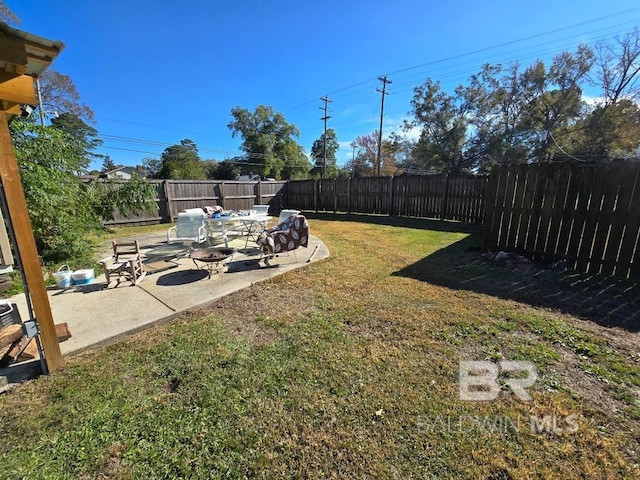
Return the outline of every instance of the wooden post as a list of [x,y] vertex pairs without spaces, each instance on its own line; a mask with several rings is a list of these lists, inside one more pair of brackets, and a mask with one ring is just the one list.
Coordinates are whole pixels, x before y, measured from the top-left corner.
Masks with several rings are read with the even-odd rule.
[[394,216],[395,214],[394,203],[394,196],[395,178],[396,177],[393,176],[389,177],[389,204],[388,215],[390,216]]
[[259,180],[256,187],[256,199],[255,204],[260,205],[262,204],[262,184],[261,180]]
[[62,366],[63,360],[58,342],[48,297],[44,281],[28,212],[21,180],[9,131],[7,117],[4,112],[0,112],[0,174],[17,243],[15,247],[19,253],[23,269],[40,334],[48,371],[53,372]]
[[321,185],[317,179],[313,179],[314,185],[314,208],[316,213],[318,213],[318,207],[319,201],[318,203],[319,195],[319,189]]
[[169,184],[170,180],[163,180],[163,186],[164,192],[167,204],[167,210],[170,222],[174,222],[173,221],[176,215],[174,215],[174,210],[172,202],[171,193],[171,189]]
[[449,196],[449,176],[447,173],[444,177],[444,185],[442,201],[440,215],[440,219],[444,220],[449,218],[448,210]]

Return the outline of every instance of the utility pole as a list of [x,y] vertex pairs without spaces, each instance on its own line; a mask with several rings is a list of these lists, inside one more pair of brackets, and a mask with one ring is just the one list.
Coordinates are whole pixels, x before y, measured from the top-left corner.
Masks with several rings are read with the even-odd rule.
[[44,128],[45,124],[45,116],[44,107],[42,102],[42,98],[39,78],[36,77],[36,82],[35,80],[38,105],[40,114],[41,124]]
[[327,120],[332,117],[328,115],[328,105],[331,101],[328,96],[324,96],[320,98],[324,102],[324,106],[319,108],[324,111],[324,116],[320,119],[324,121],[323,149],[323,163],[321,177],[323,180],[326,176],[326,165],[327,161],[326,148],[327,124]]
[[378,178],[381,174],[381,157],[382,135],[383,124],[384,104],[384,99],[387,94],[386,89],[386,85],[392,83],[392,81],[387,79],[386,75],[377,78],[383,83],[382,89],[376,89],[377,92],[381,93],[381,102],[380,125],[378,135],[377,157],[376,161],[377,171]]

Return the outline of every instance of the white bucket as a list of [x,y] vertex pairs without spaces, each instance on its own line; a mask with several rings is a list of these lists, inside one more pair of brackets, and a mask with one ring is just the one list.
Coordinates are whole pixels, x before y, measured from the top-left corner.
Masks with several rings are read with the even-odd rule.
[[53,274],[54,279],[58,288],[69,288],[71,285],[71,277],[72,273],[68,265],[64,265],[59,268],[57,272]]

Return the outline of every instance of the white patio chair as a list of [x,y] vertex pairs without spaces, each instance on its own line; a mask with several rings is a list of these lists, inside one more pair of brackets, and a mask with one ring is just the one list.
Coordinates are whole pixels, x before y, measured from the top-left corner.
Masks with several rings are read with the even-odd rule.
[[[191,241],[199,243],[208,242],[208,239],[205,224],[206,215],[202,209],[189,209],[178,213],[176,225],[168,229],[167,234],[167,243]],[[174,236],[171,235],[173,231]]]

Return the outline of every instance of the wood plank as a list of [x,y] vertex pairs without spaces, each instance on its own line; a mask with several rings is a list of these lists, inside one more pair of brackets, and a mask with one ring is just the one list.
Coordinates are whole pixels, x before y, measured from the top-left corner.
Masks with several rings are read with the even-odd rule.
[[502,218],[499,235],[498,244],[502,250],[512,250],[513,246],[508,243],[510,229],[512,226],[512,219],[515,190],[517,187],[518,182],[517,175],[517,165],[513,164],[505,165],[506,171],[505,186],[502,190],[504,191],[504,200],[502,204]]
[[630,184],[632,193],[627,207],[628,211],[628,215],[621,241],[620,249],[616,267],[615,274],[624,278],[640,278],[640,269],[636,270],[633,265],[634,253],[639,254],[635,251],[640,231],[640,163],[636,167],[634,176],[627,179]]
[[514,188],[513,200],[511,218],[511,225],[506,242],[511,250],[517,250],[518,241],[518,237],[521,233],[521,221],[523,214],[523,202],[525,197],[525,193],[527,180],[527,164],[518,164],[514,166],[514,178],[517,183]]
[[23,40],[1,34],[0,37],[0,61],[8,63],[9,65],[13,67],[14,71],[24,71],[28,65],[28,59],[25,46],[25,42]]
[[544,197],[549,174],[549,164],[543,163],[539,163],[530,165],[536,172],[536,180],[530,206],[531,210],[528,226],[528,232],[525,247],[525,251],[533,256],[536,250],[536,246],[539,236],[541,210],[544,203]]
[[577,263],[578,270],[592,272],[599,269],[599,264],[594,266],[590,265],[591,255],[593,244],[598,228],[598,223],[602,200],[608,183],[610,167],[610,164],[600,164],[595,166],[594,176],[591,179],[591,195],[587,211]]
[[588,271],[594,273],[601,273],[604,254],[606,245],[610,236],[612,215],[615,205],[617,201],[620,187],[620,182],[624,180],[624,168],[623,170],[617,162],[609,165],[609,175],[602,193],[602,200],[600,210],[597,216],[597,225],[594,238],[592,250],[590,255]]
[[494,229],[496,212],[497,192],[501,168],[500,166],[494,166],[490,173],[487,186],[487,193],[485,201],[485,208],[483,228],[482,249],[486,251],[490,250],[494,250],[497,244],[497,236]]
[[615,272],[618,261],[618,256],[621,249],[625,226],[630,222],[630,213],[629,209],[638,168],[638,163],[620,162],[615,162],[612,166],[614,172],[611,178],[610,184],[610,188],[617,189],[617,194],[609,215],[609,234],[601,255],[602,261],[600,272],[606,275],[611,275]]
[[539,206],[539,214],[534,253],[534,258],[547,261],[546,243],[549,233],[553,207],[557,189],[557,184],[558,180],[557,176],[559,168],[558,164],[543,163],[542,170],[546,179],[542,200]]
[[577,205],[580,189],[580,182],[582,167],[574,164],[570,164],[570,176],[567,182],[567,189],[565,197],[565,202],[560,221],[560,228],[556,245],[556,250],[558,257],[566,261],[567,257],[568,244],[573,223],[577,213]]
[[568,242],[565,256],[565,260],[571,269],[578,269],[577,263],[580,253],[580,248],[582,241],[582,235],[585,227],[587,216],[587,212],[591,195],[591,188],[596,169],[594,165],[581,166],[574,169],[574,183],[576,184],[577,196],[575,210],[571,223],[571,230],[569,234]]
[[0,121],[0,174],[5,192],[10,217],[13,224],[19,254],[22,261],[23,272],[31,295],[31,301],[40,332],[47,367],[50,372],[54,371],[62,366],[63,360],[55,331],[53,318],[39,260],[19,172],[12,144],[6,117],[2,117]]
[[550,208],[551,208],[547,238],[544,247],[544,256],[547,261],[559,260],[564,257],[557,250],[558,238],[562,223],[562,219],[564,211],[572,168],[568,162],[564,162],[556,166],[555,177],[555,187],[553,193],[553,203]]
[[515,246],[515,250],[519,252],[525,253],[526,242],[529,234],[529,230],[537,180],[537,175],[538,171],[537,166],[525,165],[524,174],[524,186],[520,217],[518,227],[518,232]]
[[25,75],[9,78],[8,79],[6,74],[0,76],[0,99],[21,104],[35,105],[38,103],[36,97],[34,86],[34,79],[30,75]]

